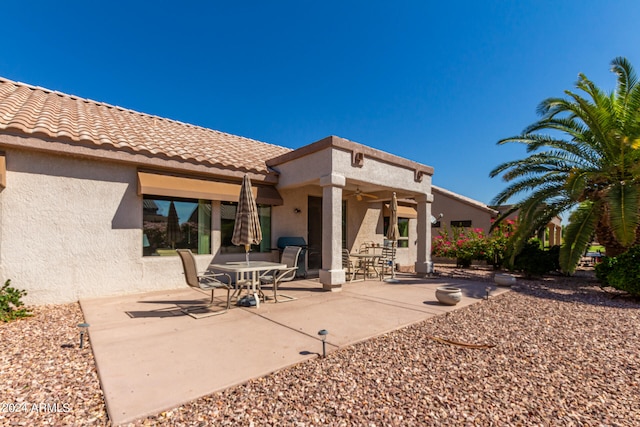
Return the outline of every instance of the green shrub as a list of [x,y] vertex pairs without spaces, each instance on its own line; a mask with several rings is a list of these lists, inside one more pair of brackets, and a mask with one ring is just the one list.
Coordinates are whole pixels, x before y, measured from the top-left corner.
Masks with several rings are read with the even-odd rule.
[[21,300],[23,296],[27,295],[27,291],[16,289],[10,286],[10,279],[8,279],[0,289],[0,321],[7,322],[14,320],[18,318],[28,317],[32,315],[30,311],[24,307],[24,303]]
[[515,231],[516,227],[515,221],[508,219],[506,219],[493,229],[486,243],[486,259],[488,264],[492,265],[496,270],[508,264],[508,256],[510,241]]
[[594,269],[597,280],[601,283],[601,287],[609,286],[608,280],[608,276],[613,270],[615,266],[617,261],[617,257],[609,257],[603,256],[600,262],[596,264]]
[[526,277],[537,277],[549,272],[559,270],[559,246],[553,246],[547,250],[541,249],[540,241],[535,238],[526,243],[521,252],[515,258],[512,269],[516,271],[520,271],[524,273]]
[[[602,281],[603,285],[607,285],[619,290],[625,291],[634,296],[640,296],[640,245],[633,247],[626,252],[616,257],[614,261],[607,261],[610,265],[600,268],[600,276],[603,278],[597,277]],[[598,274],[598,268],[595,273]]]

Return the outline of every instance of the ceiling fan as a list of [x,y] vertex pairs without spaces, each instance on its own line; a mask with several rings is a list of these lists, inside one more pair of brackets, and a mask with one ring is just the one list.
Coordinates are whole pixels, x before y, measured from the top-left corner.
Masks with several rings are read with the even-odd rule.
[[354,193],[348,196],[351,197],[355,196],[358,201],[362,201],[364,196],[372,199],[376,199],[379,197],[374,195],[361,192],[361,191],[358,187]]

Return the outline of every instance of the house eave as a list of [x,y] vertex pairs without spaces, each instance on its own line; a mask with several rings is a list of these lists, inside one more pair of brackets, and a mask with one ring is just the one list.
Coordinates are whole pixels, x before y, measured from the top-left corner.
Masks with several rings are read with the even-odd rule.
[[236,178],[240,179],[247,173],[252,181],[261,182],[269,184],[278,184],[278,173],[270,169],[266,172],[241,168],[236,168],[226,165],[207,162],[190,161],[177,157],[171,157],[161,153],[141,152],[107,146],[83,145],[72,142],[33,136],[6,133],[0,133],[0,146],[4,149],[17,149],[42,152],[57,155],[64,155],[96,160],[105,160],[169,172],[177,172],[195,174],[215,178],[215,177]]

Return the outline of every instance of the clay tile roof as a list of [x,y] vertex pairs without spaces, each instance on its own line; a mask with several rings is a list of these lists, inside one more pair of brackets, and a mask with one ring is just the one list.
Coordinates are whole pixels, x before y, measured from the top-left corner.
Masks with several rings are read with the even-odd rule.
[[147,154],[177,158],[194,163],[201,163],[259,173],[268,173],[265,161],[291,151],[287,148],[184,123],[118,107],[8,80],[0,77],[0,132],[22,134],[56,140],[71,141],[84,145],[102,146]]

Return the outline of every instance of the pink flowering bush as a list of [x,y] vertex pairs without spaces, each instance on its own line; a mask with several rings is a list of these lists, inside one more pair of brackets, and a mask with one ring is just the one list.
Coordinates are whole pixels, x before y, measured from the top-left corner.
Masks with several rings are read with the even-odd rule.
[[446,227],[440,231],[440,235],[435,237],[432,244],[432,255],[451,258],[456,258],[456,264],[460,267],[470,267],[472,260],[486,259],[486,236],[483,230],[478,228],[473,229],[457,228],[453,228],[450,232]]
[[470,266],[473,260],[485,260],[497,268],[501,266],[508,248],[508,242],[515,229],[515,222],[511,220],[505,220],[488,235],[481,228],[470,229],[462,228],[442,229],[439,235],[433,238],[432,247],[432,255],[442,257],[455,258],[457,266],[466,268]]

